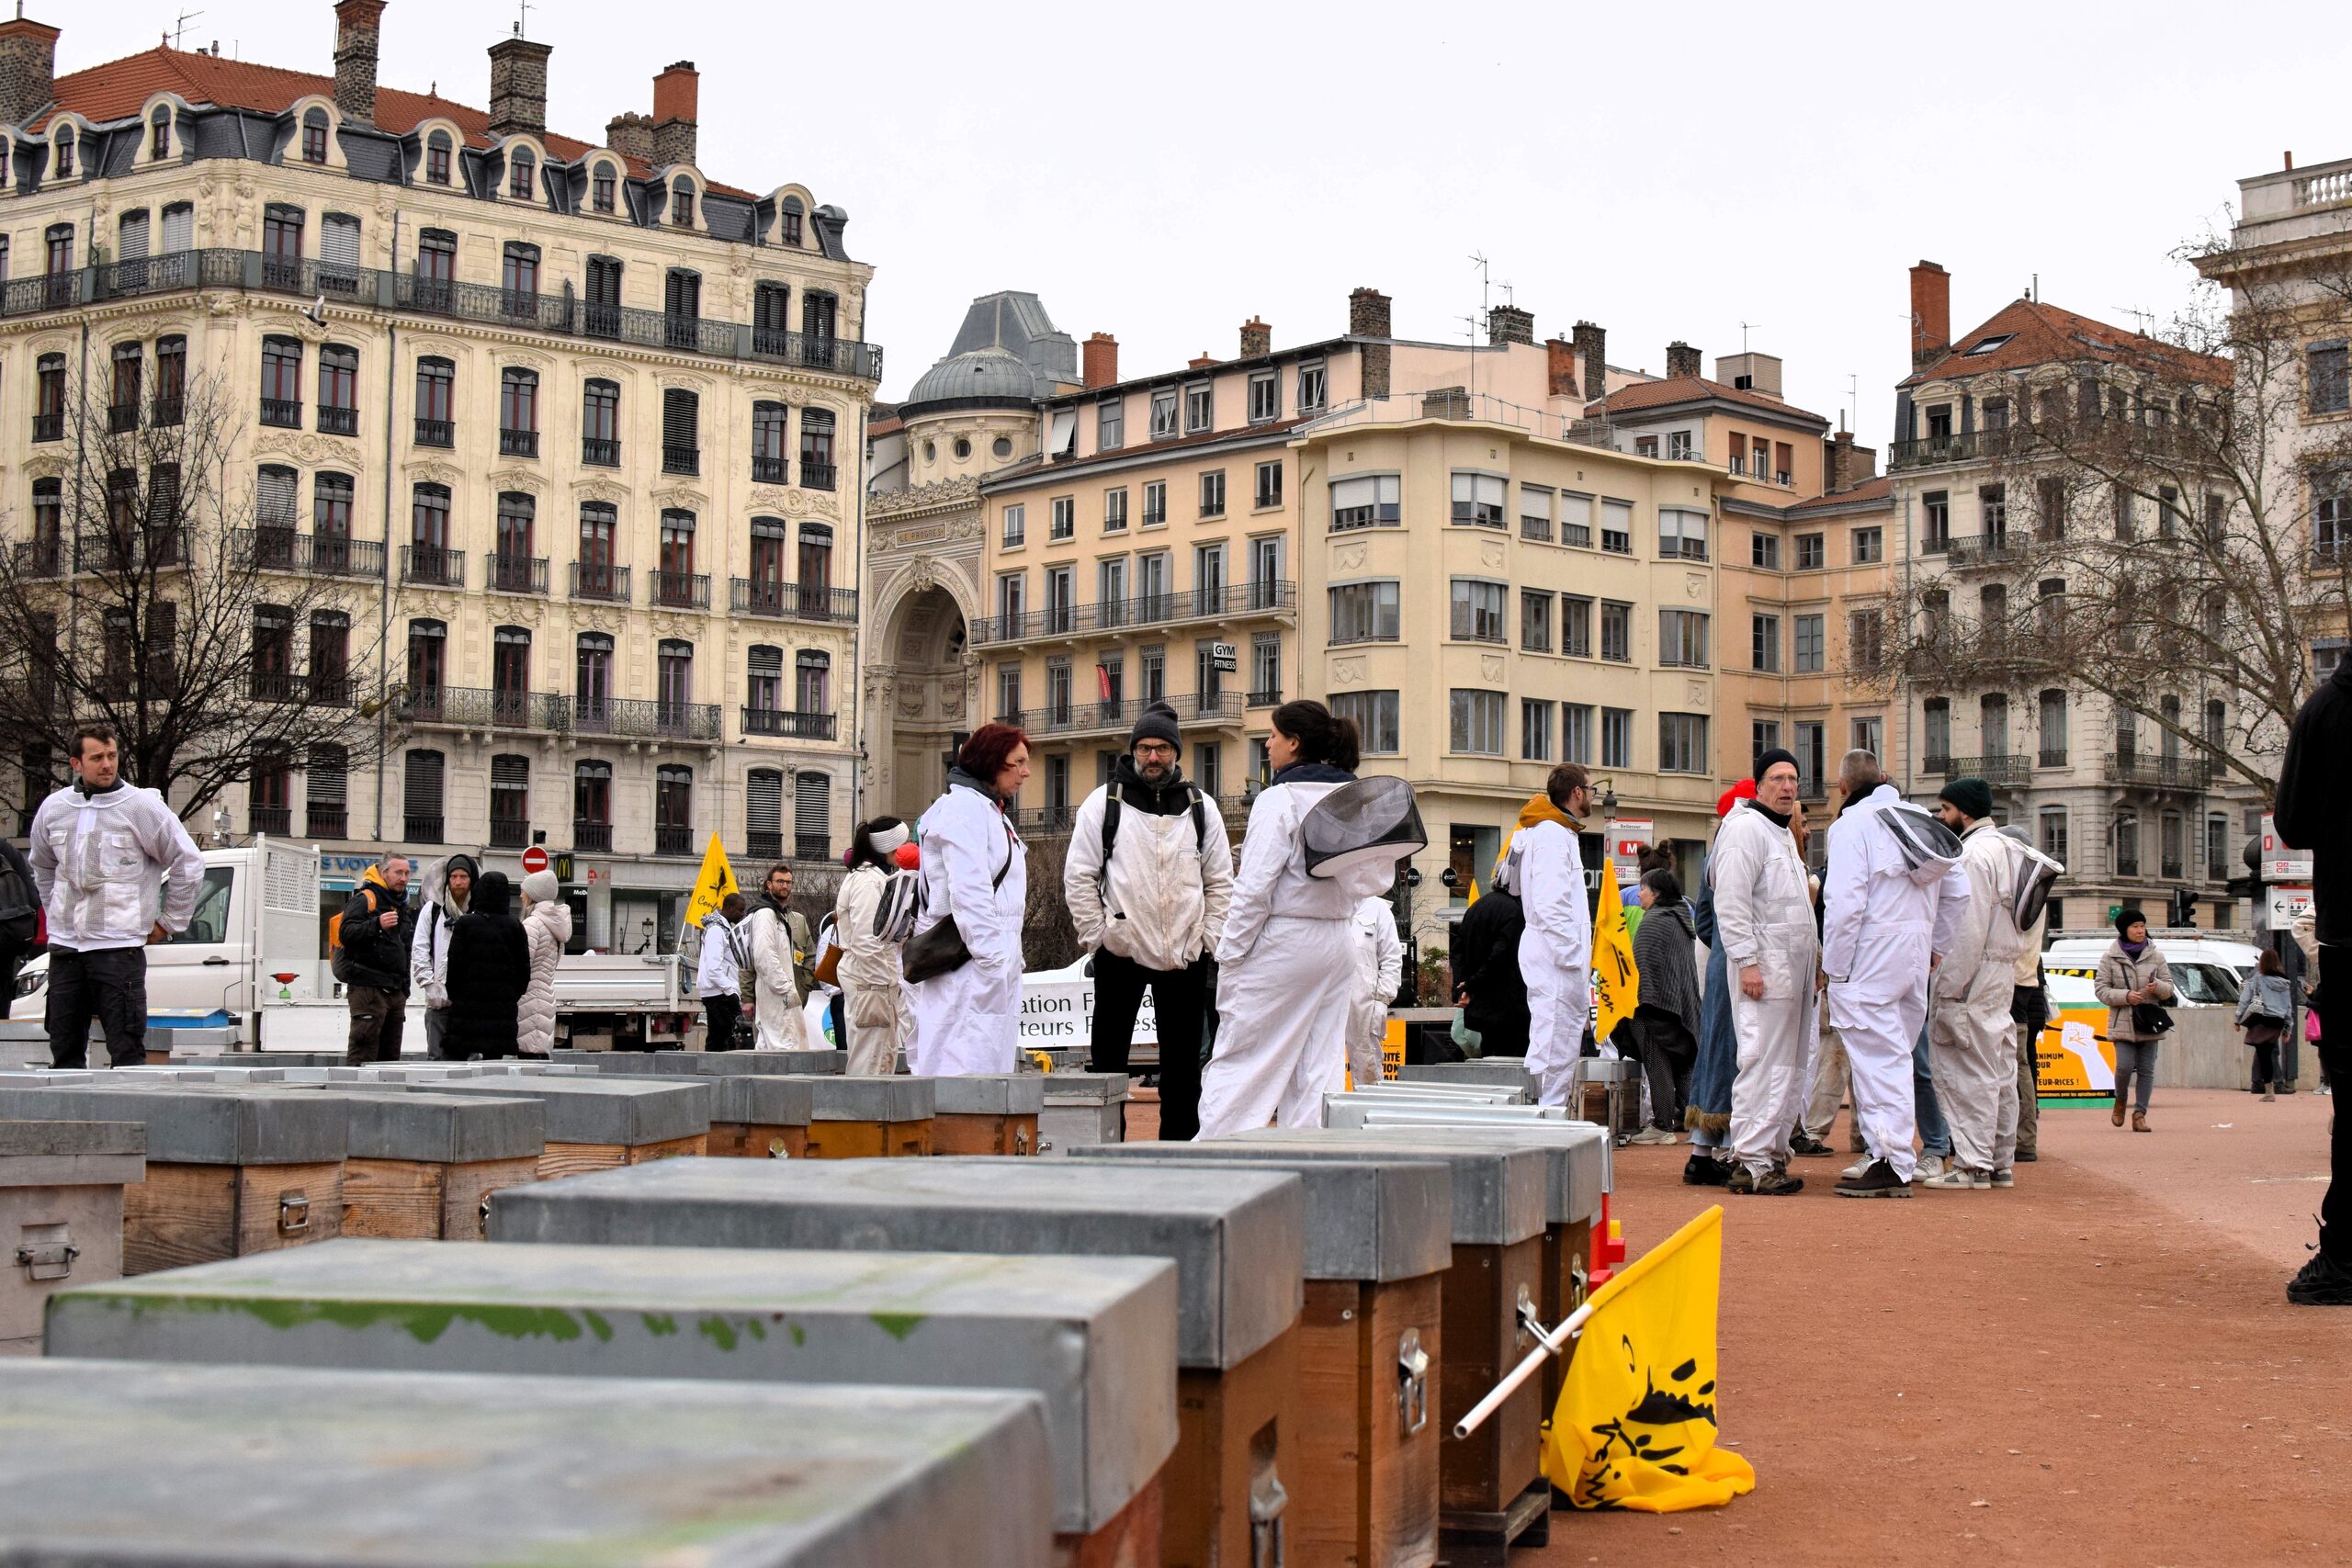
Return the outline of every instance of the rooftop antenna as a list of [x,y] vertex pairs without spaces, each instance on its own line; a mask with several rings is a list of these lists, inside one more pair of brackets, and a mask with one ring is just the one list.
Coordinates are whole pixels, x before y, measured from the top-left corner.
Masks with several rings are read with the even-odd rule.
[[1849,423],[1856,412],[1859,399],[1859,374],[1849,374],[1849,395],[1847,416]]
[[[176,50],[182,47],[187,24],[205,14],[202,10],[191,11],[183,10],[175,18],[171,40],[173,48]],[[21,17],[21,2],[17,9]]]
[[2030,298],[2035,302],[2039,303],[2039,277],[2038,271],[2031,274],[2031,281]]
[[1481,273],[1481,307],[1477,316],[1471,319],[1467,334],[1470,369],[1470,395],[1474,400],[1476,394],[1476,375],[1477,364],[1476,356],[1476,338],[1479,323],[1489,316],[1490,279],[1490,266],[1488,259],[1481,253],[1473,254],[1469,258]]
[[528,11],[532,8],[531,0],[518,0],[518,17],[514,28],[514,36],[519,39],[526,37],[526,29]]
[[1751,329],[1759,328],[1764,323],[1753,323],[1743,321],[1739,323],[1742,333],[1742,352],[1744,355],[1749,349],[1747,334]]
[[2138,321],[2140,334],[2143,336],[2150,335],[2150,328],[2154,319],[2154,313],[2142,309],[2128,307],[2116,307],[2118,312],[2132,317]]

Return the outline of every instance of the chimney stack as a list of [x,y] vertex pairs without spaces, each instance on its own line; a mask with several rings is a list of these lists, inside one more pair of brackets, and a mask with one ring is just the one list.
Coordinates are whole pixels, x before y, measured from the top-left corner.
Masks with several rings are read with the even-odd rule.
[[1371,288],[1357,288],[1350,295],[1349,336],[1379,341],[1360,344],[1362,394],[1364,398],[1384,399],[1391,392],[1392,346],[1386,340],[1392,335],[1391,298]]
[[1535,341],[1532,312],[1510,305],[1491,307],[1488,313],[1489,342],[1492,346],[1514,344],[1533,344]]
[[1113,335],[1096,331],[1082,346],[1082,386],[1091,389],[1114,385],[1118,380],[1118,343]]
[[523,133],[543,136],[545,130],[548,65],[552,46],[515,36],[505,39],[490,47],[491,89],[487,130],[493,137]]
[[1700,350],[1678,339],[1668,345],[1666,353],[1666,378],[1697,378],[1702,376],[1702,355]]
[[22,17],[20,6],[16,17],[0,23],[0,122],[23,127],[52,101],[55,46],[61,28]]
[[337,25],[335,52],[335,103],[346,118],[372,125],[376,109],[380,20],[387,0],[340,0],[334,8]]
[[1831,493],[1848,491],[1876,475],[1875,449],[1857,446],[1851,432],[1841,429],[1826,444],[1825,463],[1826,473],[1826,490]]
[[1547,395],[1555,398],[1576,398],[1580,390],[1577,373],[1576,350],[1568,340],[1554,337],[1544,343],[1547,358]]
[[623,156],[650,164],[653,162],[655,144],[652,121],[649,116],[634,112],[625,112],[613,118],[606,126],[605,146]]
[[1606,397],[1605,329],[1588,321],[1578,321],[1573,330],[1573,341],[1577,358],[1582,367],[1583,395],[1587,402],[1597,401]]
[[1267,355],[1271,349],[1271,327],[1254,314],[1239,330],[1239,357],[1250,358]]
[[1923,260],[1909,270],[1912,330],[1911,336],[1912,362],[1916,370],[1946,351],[1951,345],[1950,313],[1951,276],[1944,268],[1930,261]]
[[694,165],[697,150],[698,74],[692,62],[682,61],[673,63],[654,78],[652,123],[653,162],[656,166]]
[[1207,354],[1206,350],[1188,362],[1188,369],[1198,370],[1215,367],[1218,362],[1214,356]]

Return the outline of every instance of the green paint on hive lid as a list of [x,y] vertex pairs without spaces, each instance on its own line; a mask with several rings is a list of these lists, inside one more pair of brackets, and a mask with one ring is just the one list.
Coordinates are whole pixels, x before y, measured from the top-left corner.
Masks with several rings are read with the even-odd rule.
[[644,1325],[649,1332],[657,1337],[666,1337],[675,1335],[678,1331],[675,1317],[670,1314],[651,1312],[647,1312],[640,1314]]
[[697,1332],[723,1351],[733,1351],[739,1342],[739,1337],[733,1326],[722,1315],[707,1314],[701,1318],[697,1325]]
[[886,1333],[899,1342],[904,1342],[925,1319],[925,1314],[876,1313],[870,1315],[873,1322]]
[[[420,1344],[434,1345],[458,1320],[470,1323],[503,1338],[517,1339],[542,1337],[567,1342],[580,1337],[583,1327],[571,1313],[558,1308],[377,1301],[315,1301],[210,1296],[86,1292],[78,1300],[96,1300],[117,1309],[127,1305],[135,1318],[152,1313],[242,1313],[271,1327],[284,1331],[315,1324],[327,1324],[355,1332],[390,1324],[407,1333]],[[589,1325],[600,1340],[610,1340],[611,1330],[598,1320]]]

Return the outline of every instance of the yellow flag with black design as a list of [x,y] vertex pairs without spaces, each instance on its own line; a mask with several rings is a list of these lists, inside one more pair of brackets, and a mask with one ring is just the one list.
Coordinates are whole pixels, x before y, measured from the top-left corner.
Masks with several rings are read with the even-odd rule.
[[1596,989],[1595,1041],[1606,1042],[1616,1025],[1633,1015],[1638,1003],[1639,976],[1612,858],[1604,857],[1592,941],[1592,967]]
[[686,925],[699,928],[707,916],[718,908],[729,894],[740,891],[718,834],[715,831],[710,838],[684,919]]
[[1695,1217],[1664,1243],[1609,1280],[1590,1298],[1591,1312],[1565,1371],[1562,1391],[1543,1438],[1543,1473],[1579,1508],[1666,1512],[1724,1505],[1755,1487],[1754,1468],[1740,1455],[1718,1449],[1717,1318],[1722,1248],[1720,1205]]

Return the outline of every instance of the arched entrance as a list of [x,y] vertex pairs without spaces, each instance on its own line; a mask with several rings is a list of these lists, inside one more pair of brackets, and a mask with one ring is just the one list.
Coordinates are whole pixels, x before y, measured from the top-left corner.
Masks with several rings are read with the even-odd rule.
[[966,615],[951,592],[934,583],[907,596],[891,616],[880,653],[889,661],[878,682],[874,750],[888,770],[877,793],[888,812],[910,818],[929,806],[944,787],[948,757],[979,721],[973,685],[975,664],[967,656]]

